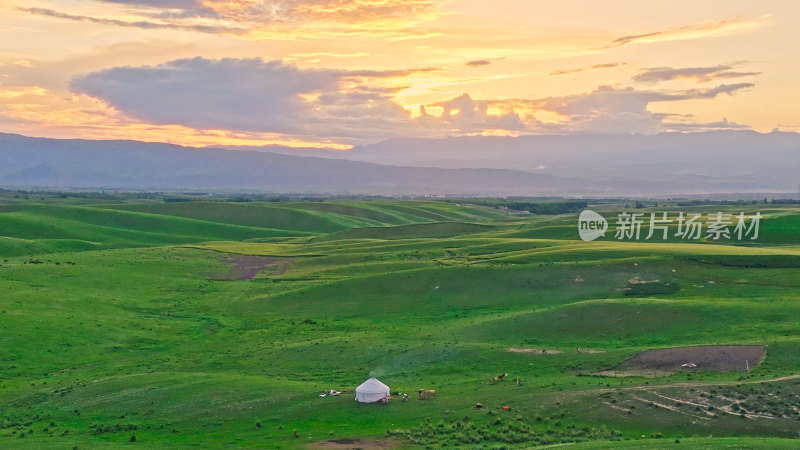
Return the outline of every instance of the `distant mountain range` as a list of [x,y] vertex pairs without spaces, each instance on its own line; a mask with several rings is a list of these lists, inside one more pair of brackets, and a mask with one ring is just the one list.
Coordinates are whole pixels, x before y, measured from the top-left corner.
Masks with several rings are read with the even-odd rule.
[[580,135],[505,137],[467,137],[432,139],[397,139],[347,150],[303,149],[274,146],[258,147],[190,148],[167,144],[124,141],[63,140],[35,138],[0,133],[0,186],[38,188],[131,189],[190,189],[284,193],[403,195],[445,194],[460,195],[590,196],[770,192],[794,192],[800,182],[800,134],[777,132],[762,134],[750,131],[721,131],[700,133],[645,135]]

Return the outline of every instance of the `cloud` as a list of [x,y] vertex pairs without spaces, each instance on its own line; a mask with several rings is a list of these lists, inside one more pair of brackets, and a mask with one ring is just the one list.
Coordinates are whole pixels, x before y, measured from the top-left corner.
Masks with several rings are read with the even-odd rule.
[[595,64],[589,68],[596,69],[612,68],[616,67],[621,66],[628,64],[623,62],[624,63],[613,63]]
[[[476,99],[466,93],[447,100],[419,106],[421,111],[415,117],[397,102],[397,95],[406,88],[402,84],[406,76],[437,69],[431,68],[387,70],[302,69],[284,62],[258,59],[207,59],[199,58],[179,59],[155,66],[119,67],[98,71],[74,78],[69,85],[73,92],[101,100],[111,107],[136,120],[162,126],[178,125],[201,130],[229,130],[233,132],[274,133],[297,139],[334,141],[340,143],[361,143],[411,135],[419,137],[492,133],[509,134],[591,132],[608,133],[654,133],[676,129],[686,130],[693,126],[688,120],[671,123],[673,116],[654,113],[649,110],[651,103],[697,99],[713,99],[721,95],[731,95],[751,87],[752,83],[722,84],[713,88],[672,91],[642,90],[629,87],[602,86],[588,93],[536,99]],[[542,113],[557,116],[558,120],[545,123],[537,117]],[[716,125],[710,123],[696,126],[706,129]],[[731,123],[717,123],[722,127],[731,127]]]
[[44,8],[19,8],[20,11],[35,15],[75,21],[134,28],[149,29],[167,29],[218,34],[224,33],[231,34],[244,34],[247,30],[240,28],[218,25],[188,24],[156,22],[150,21],[129,21],[81,15],[75,15]]
[[330,21],[348,23],[359,23],[378,22],[392,18],[411,18],[430,13],[438,8],[434,0],[283,0],[279,1],[269,0],[206,0],[202,3],[224,18],[238,22],[255,23],[296,23],[312,21]]
[[362,52],[301,52],[299,53],[293,53],[289,55],[287,59],[308,58],[318,58],[322,57],[335,58],[354,58],[367,57],[372,55],[370,53]]
[[[512,107],[499,114],[489,114],[490,108],[508,104],[501,101],[474,100],[466,93],[447,101],[435,103],[427,106],[442,108],[442,115],[427,123],[439,128],[446,127],[449,132],[475,133],[487,130],[526,131],[531,131],[530,125],[539,124],[534,118],[531,123],[525,123],[519,114]],[[423,122],[430,118],[423,109]]]
[[552,71],[549,76],[555,76],[578,73],[588,70],[593,69],[604,69],[613,68],[626,65],[628,64],[624,62],[617,62],[615,63],[610,63],[596,64],[591,66],[573,69],[557,70]]
[[672,130],[665,120],[667,116],[651,112],[648,108],[651,103],[677,101],[695,99],[712,99],[722,94],[731,95],[741,90],[755,86],[751,83],[740,83],[729,85],[721,85],[711,89],[696,89],[673,92],[638,90],[631,87],[621,88],[610,86],[601,86],[594,91],[584,94],[556,97],[551,97],[530,101],[530,107],[555,113],[568,119],[558,126],[562,131],[573,132],[624,133],[638,133],[649,134]]
[[213,60],[199,58],[181,59],[155,66],[113,68],[74,78],[69,86],[74,92],[101,99],[120,111],[138,119],[164,125],[177,124],[203,129],[224,129],[245,131],[274,132],[297,136],[337,137],[346,139],[375,137],[406,132],[410,114],[392,100],[399,87],[380,86],[380,81],[403,77],[417,72],[434,70],[429,68],[385,71],[365,70],[302,69],[279,61],[266,61],[259,59],[229,59]]
[[[735,84],[723,84],[711,89],[696,89],[685,91],[684,95],[686,99],[697,98],[705,98],[712,99],[717,97],[718,95],[723,94],[732,95],[741,90],[754,87],[754,83],[737,83]],[[676,99],[681,99],[679,95],[676,95]]]
[[641,34],[633,35],[629,35],[617,38],[608,43],[604,48],[613,48],[635,43],[650,43],[700,38],[718,35],[745,31],[763,26],[767,23],[770,16],[766,15],[754,18],[738,17],[728,19],[715,21],[711,21],[700,24]]
[[718,66],[700,67],[674,68],[668,67],[648,68],[641,73],[633,77],[634,81],[646,83],[655,83],[661,81],[667,81],[681,79],[688,79],[700,82],[705,82],[720,79],[727,79],[758,75],[761,72],[742,72],[731,70],[735,68],[730,65],[716,65]]
[[142,14],[150,17],[167,18],[174,18],[206,17],[217,18],[218,16],[213,10],[205,6],[202,0],[98,0],[105,3],[124,5],[143,9]]
[[121,4],[135,6],[141,6],[176,9],[199,9],[204,8],[202,1],[198,0],[99,0],[106,3]]
[[726,118],[719,121],[703,123],[687,122],[665,121],[664,126],[671,131],[689,132],[719,130],[743,130],[750,129],[750,127],[746,125],[730,121]]
[[34,86],[18,88],[12,88],[4,87],[0,84],[0,99],[12,99],[20,97],[29,96],[43,96],[49,93],[47,90],[39,86]]
[[431,20],[439,16],[438,2],[434,0],[163,0],[99,0],[105,4],[121,5],[120,13],[142,16],[144,20],[124,20],[114,16],[97,16],[45,8],[18,8],[18,10],[35,15],[104,25],[154,30],[163,29],[229,35],[250,40],[269,39],[292,40],[304,37],[337,36],[359,34],[372,36],[384,36],[394,39],[417,38],[408,31],[419,23]]
[[507,59],[504,57],[496,57],[492,58],[485,58],[474,60],[469,61],[465,63],[466,66],[473,67],[477,67],[486,66],[491,64],[495,61],[501,61]]

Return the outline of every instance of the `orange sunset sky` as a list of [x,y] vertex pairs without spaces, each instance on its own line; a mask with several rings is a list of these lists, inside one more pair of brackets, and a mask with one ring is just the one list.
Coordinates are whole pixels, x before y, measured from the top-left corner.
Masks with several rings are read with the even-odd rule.
[[340,148],[402,136],[563,134],[574,133],[649,133],[734,129],[800,131],[800,3],[793,1],[600,1],[446,0],[234,0],[0,0],[0,131],[42,137],[159,141],[198,146],[219,144],[317,146]]

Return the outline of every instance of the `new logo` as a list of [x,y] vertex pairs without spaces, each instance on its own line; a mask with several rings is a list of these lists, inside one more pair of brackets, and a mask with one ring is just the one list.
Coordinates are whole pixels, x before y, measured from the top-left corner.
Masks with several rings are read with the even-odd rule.
[[585,241],[592,241],[600,237],[603,237],[608,229],[608,223],[604,217],[593,211],[589,210],[585,210],[580,214],[578,227],[580,238]]

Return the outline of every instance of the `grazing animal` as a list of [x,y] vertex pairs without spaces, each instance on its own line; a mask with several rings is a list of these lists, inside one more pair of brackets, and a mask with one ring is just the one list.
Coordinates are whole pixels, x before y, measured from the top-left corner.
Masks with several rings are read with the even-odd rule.
[[502,380],[508,375],[507,373],[503,373],[493,378],[494,381],[498,381]]
[[428,399],[435,398],[436,394],[436,390],[431,390],[419,389],[419,400],[423,400]]

